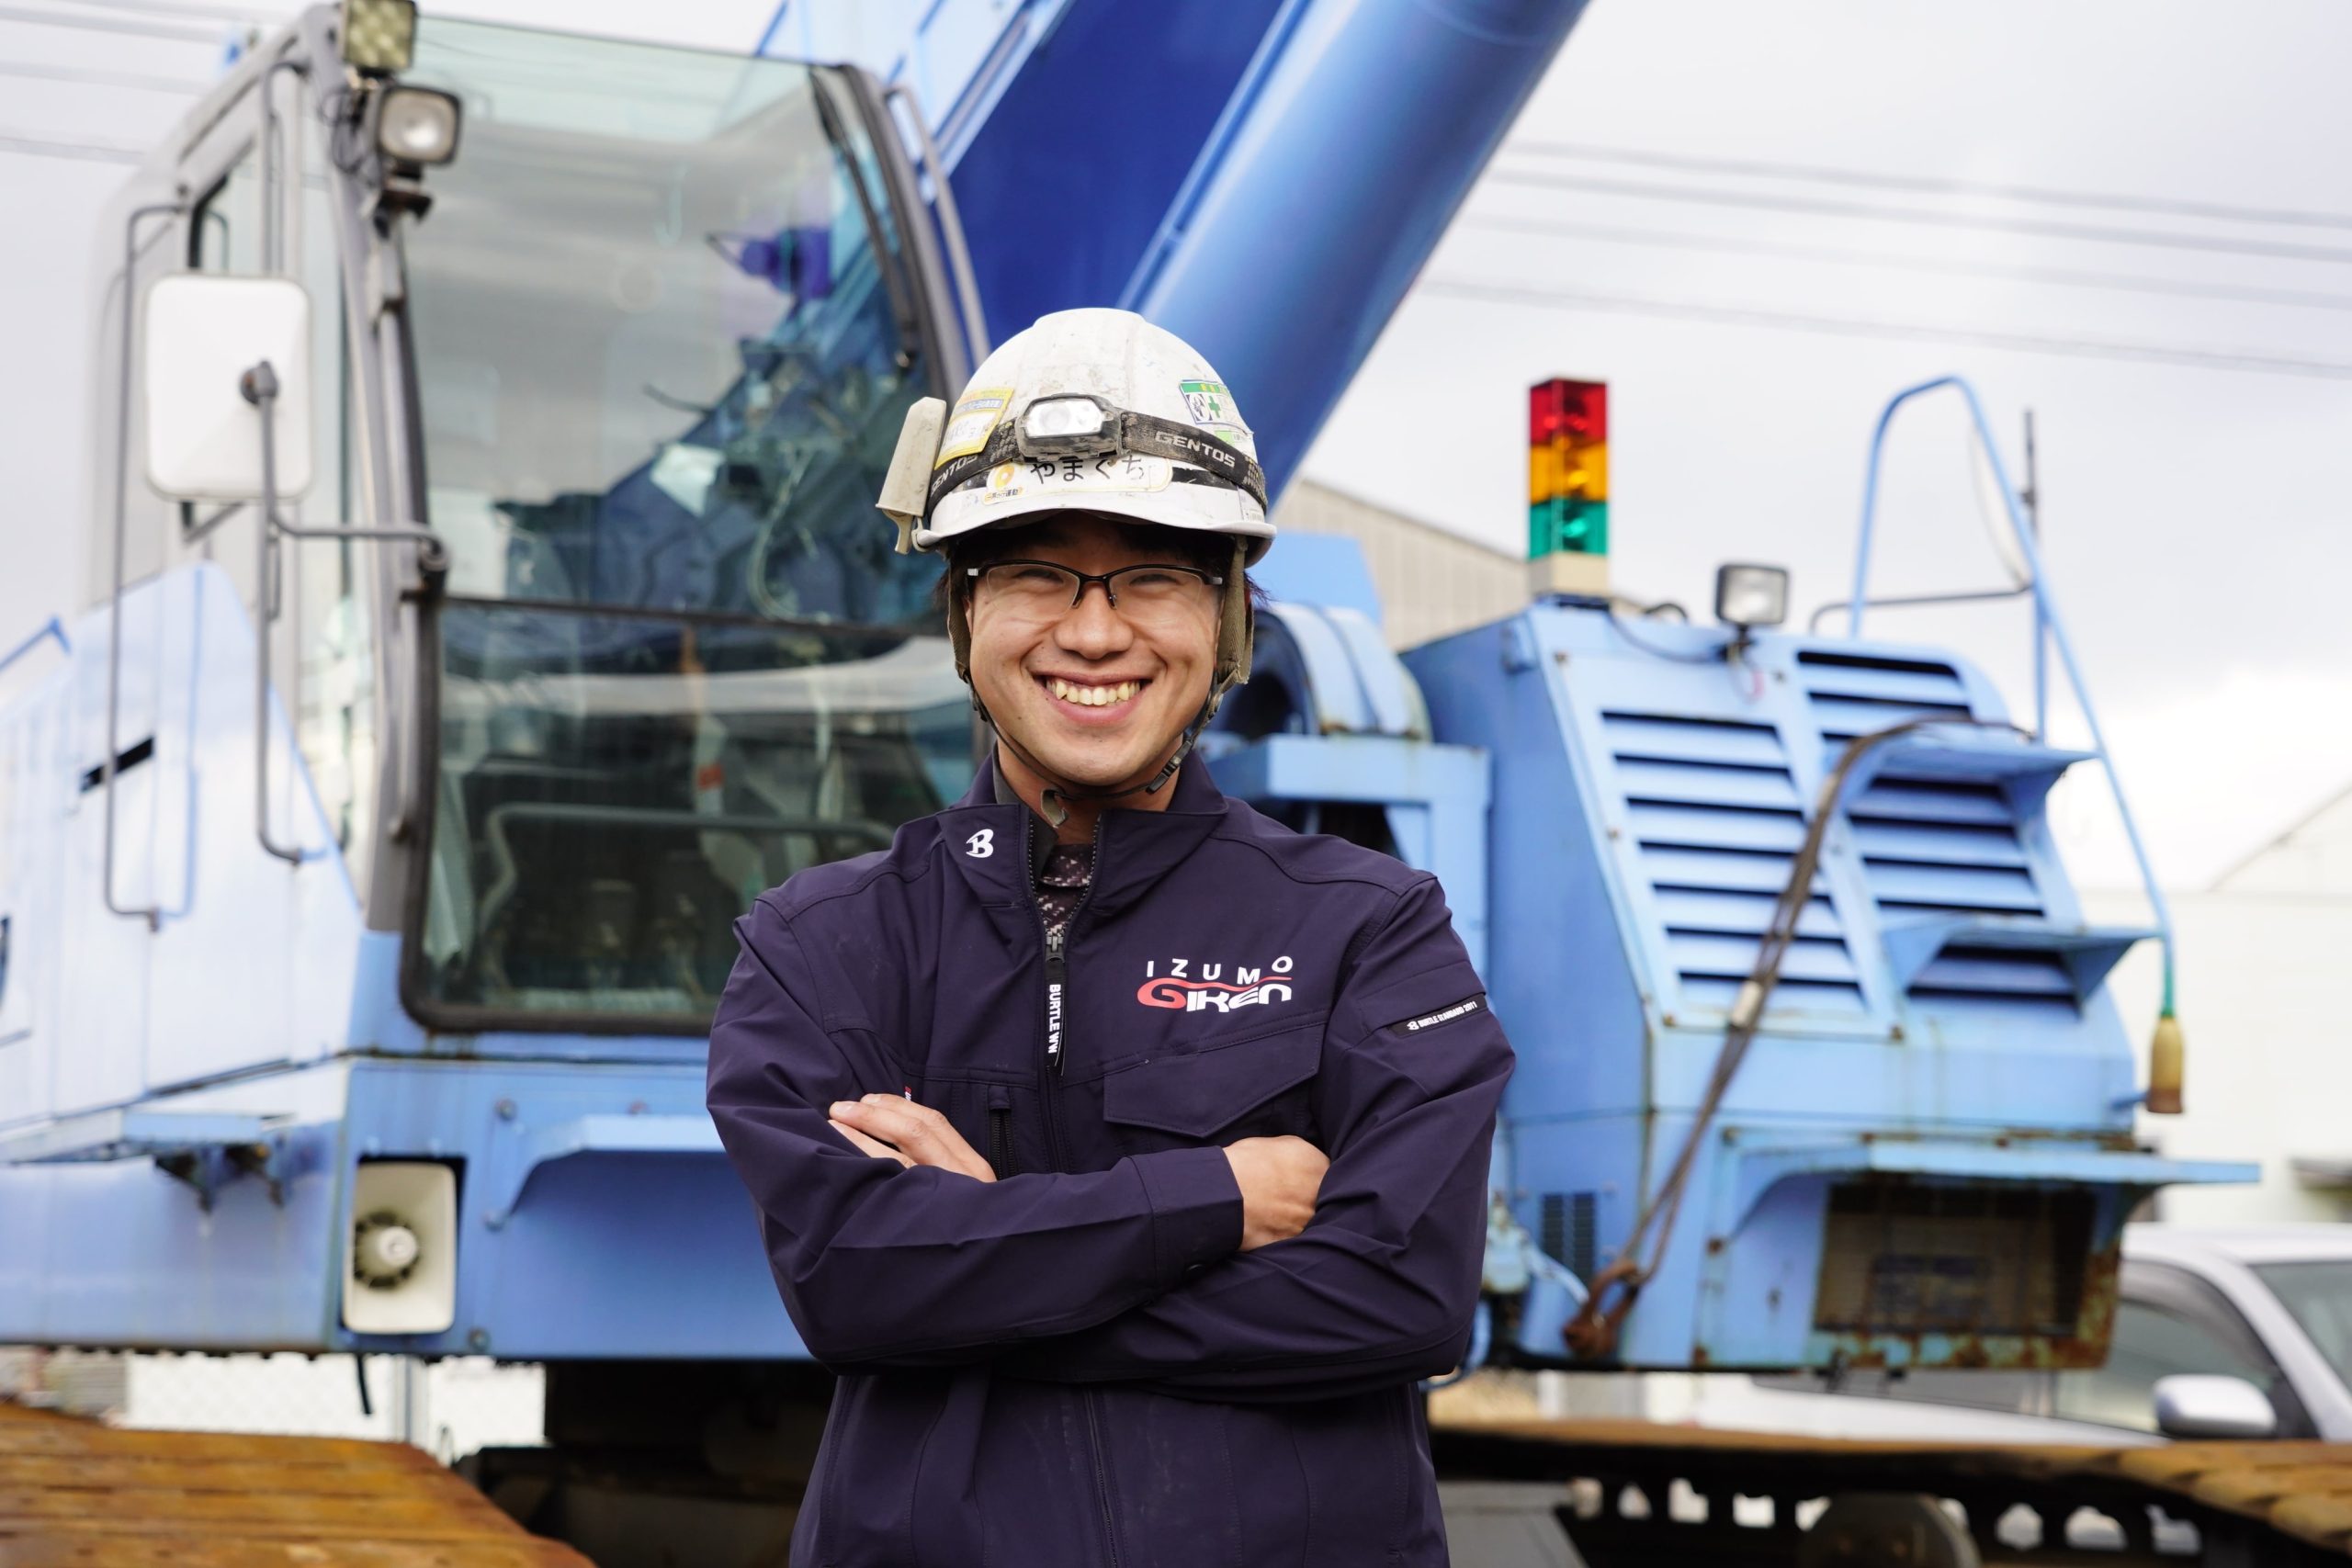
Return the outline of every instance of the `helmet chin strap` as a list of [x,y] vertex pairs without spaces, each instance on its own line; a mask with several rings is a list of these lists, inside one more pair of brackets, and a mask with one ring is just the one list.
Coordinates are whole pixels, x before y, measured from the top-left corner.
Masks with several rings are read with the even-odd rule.
[[1029,770],[1047,782],[1041,797],[1042,811],[1050,825],[1058,829],[1068,821],[1069,804],[1114,800],[1156,793],[1173,778],[1185,756],[1190,752],[1206,716],[1186,729],[1165,762],[1146,783],[1101,787],[1073,784],[1046,766],[1001,729],[995,731],[998,742],[1021,761]]

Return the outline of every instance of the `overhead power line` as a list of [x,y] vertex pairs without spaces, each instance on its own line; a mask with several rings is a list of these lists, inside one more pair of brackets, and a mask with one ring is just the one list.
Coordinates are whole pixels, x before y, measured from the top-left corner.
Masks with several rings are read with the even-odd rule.
[[1929,341],[2007,350],[2178,366],[2194,368],[2352,380],[2352,362],[2305,359],[2244,350],[2215,350],[2095,338],[2082,338],[1784,311],[1438,276],[1419,284],[1420,292],[1484,302],[1562,310],[1636,314],[1848,336]]
[[1717,173],[1916,193],[1981,197],[2026,203],[2190,217],[2238,222],[2352,229],[2352,213],[2298,209],[2265,208],[2110,192],[2075,190],[1901,175],[1809,164],[1697,155],[1535,140],[1515,140],[1506,143],[1505,152],[1699,173]]
[[1786,244],[1734,238],[1472,213],[1456,220],[1459,226],[1615,243],[1764,256],[1928,273],[2054,284],[2070,287],[2324,310],[2352,310],[2352,294],[2253,288],[2152,276],[1939,259],[1880,252]]
[[108,86],[185,94],[201,94],[212,85],[199,78],[171,78],[110,71],[0,61],[0,75],[77,85]]
[[107,10],[127,12],[188,20],[208,20],[237,25],[282,20],[286,15],[285,7],[273,6],[266,10],[200,4],[163,3],[159,0],[52,0],[57,4]]
[[2352,248],[2097,225],[1843,201],[1797,196],[1668,185],[1506,169],[1490,169],[1485,178],[1499,184],[1631,197],[1638,198],[2028,234],[2061,238],[2328,263],[2352,262]]
[[51,11],[29,10],[13,6],[0,6],[0,20],[134,36],[167,41],[184,41],[218,45],[224,37],[219,29],[203,29],[128,20],[107,16],[78,16]]
[[144,161],[147,155],[144,150],[118,144],[70,141],[27,136],[0,129],[0,152],[17,152],[30,155],[136,164]]

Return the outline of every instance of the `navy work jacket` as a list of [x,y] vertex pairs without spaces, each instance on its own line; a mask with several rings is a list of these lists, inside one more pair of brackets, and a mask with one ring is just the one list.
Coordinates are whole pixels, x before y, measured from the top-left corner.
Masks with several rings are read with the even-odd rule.
[[[1167,810],[1102,813],[1091,885],[1062,942],[1047,944],[1031,881],[1050,831],[1022,804],[996,805],[992,765],[960,804],[900,829],[890,849],[807,871],[761,897],[738,926],[742,949],[712,1027],[707,1103],[732,1163],[755,1201],[775,1280],[802,1339],[841,1378],[791,1549],[797,1568],[1121,1568],[1444,1564],[1446,1554],[1416,1382],[1455,1367],[1465,1348],[1480,1283],[1490,1137],[1511,1055],[1431,876],[1341,840],[1295,834],[1221,795],[1197,758],[1182,768]],[[1301,1235],[1241,1253],[1241,1200],[1222,1145],[1282,1133],[1307,1137],[1331,1158],[1313,1220]],[[941,1111],[1001,1174],[995,1181],[865,1156],[826,1124],[830,1102],[899,1091]]]

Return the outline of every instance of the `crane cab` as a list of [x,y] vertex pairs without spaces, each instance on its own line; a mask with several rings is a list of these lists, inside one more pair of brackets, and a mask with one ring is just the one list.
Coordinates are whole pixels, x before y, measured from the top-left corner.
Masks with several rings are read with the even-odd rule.
[[[0,1341],[653,1355],[617,1303],[649,1260],[624,1260],[606,1222],[666,1197],[740,1219],[716,1153],[701,1101],[703,1032],[735,953],[730,924],[751,897],[808,864],[871,848],[960,790],[972,767],[971,712],[927,603],[935,564],[894,555],[870,505],[908,404],[959,387],[974,357],[934,216],[876,83],[862,71],[426,18],[403,37],[392,4],[315,6],[238,62],[130,181],[105,224],[85,593],[26,661],[0,725],[0,919],[15,948],[0,987],[0,1146],[10,1216],[49,1241],[0,1251]],[[715,1282],[660,1340],[706,1356],[789,1354],[789,1332],[741,1226],[648,1221],[628,1234],[671,1236],[663,1270]],[[497,1258],[545,1250],[575,1289],[526,1292]]]

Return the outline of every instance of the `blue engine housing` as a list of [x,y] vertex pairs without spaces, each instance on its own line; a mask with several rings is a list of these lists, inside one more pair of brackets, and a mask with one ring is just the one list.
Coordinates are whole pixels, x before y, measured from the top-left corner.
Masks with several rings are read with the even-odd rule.
[[2086,754],[2045,749],[2007,728],[1999,698],[1975,669],[1935,649],[1766,635],[1724,658],[1732,635],[1546,601],[1510,619],[1409,653],[1440,740],[1482,748],[1493,760],[1487,977],[1521,1060],[1506,1100],[1511,1212],[1544,1250],[1589,1281],[1619,1254],[1681,1150],[1826,776],[1853,737],[1919,720],[1926,725],[1871,751],[1840,795],[1796,932],[1743,1066],[1699,1144],[1668,1242],[1612,1351],[1622,1364],[1655,1367],[2095,1364],[2105,1356],[2120,1224],[2142,1196],[2165,1182],[2245,1179],[2245,1168],[2166,1161],[2132,1145],[2133,1055],[2102,976],[2146,931],[2087,926],[2052,843],[2043,801],[2051,783]]

